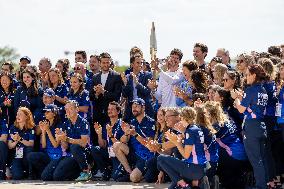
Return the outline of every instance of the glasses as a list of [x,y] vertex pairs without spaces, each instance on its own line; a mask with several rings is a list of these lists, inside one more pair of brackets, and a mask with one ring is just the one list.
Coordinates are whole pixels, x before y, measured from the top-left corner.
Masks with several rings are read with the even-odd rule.
[[241,59],[242,60],[237,60],[238,65],[239,63],[243,63],[245,61]]
[[81,70],[81,68],[79,67],[74,67],[74,70]]

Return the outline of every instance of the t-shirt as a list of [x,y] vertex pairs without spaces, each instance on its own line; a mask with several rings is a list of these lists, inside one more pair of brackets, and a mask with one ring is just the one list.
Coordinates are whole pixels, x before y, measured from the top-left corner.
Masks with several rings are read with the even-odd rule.
[[216,139],[220,147],[224,148],[227,152],[230,157],[231,155],[234,159],[241,160],[246,160],[247,158],[243,143],[240,140],[238,136],[237,129],[237,127],[233,121],[229,120],[230,121],[225,122],[223,126],[218,123],[213,124],[214,129],[217,131],[216,136],[217,139]]
[[67,136],[73,139],[81,139],[81,135],[89,135],[90,131],[89,125],[87,121],[79,115],[74,125],[72,124],[70,120],[66,120],[68,121],[64,122],[63,127],[67,132]]
[[[33,128],[31,129],[23,130],[25,129],[21,130],[13,125],[12,124],[9,131],[9,135],[8,140],[11,140],[12,141],[11,135],[15,135],[17,132],[22,139],[23,137],[23,140],[32,141],[36,140],[35,139],[35,132]],[[25,147],[25,145],[19,142],[17,145],[19,147]]]
[[[120,139],[124,134],[124,132],[121,127],[122,122],[121,118],[120,120],[119,118],[112,128],[112,133],[114,138],[118,140],[120,140]],[[102,138],[107,141],[107,145],[108,147],[112,147],[113,146],[113,142],[112,141],[107,134],[106,127],[106,126],[102,128]],[[110,124],[109,122],[108,124]]]
[[246,117],[246,119],[263,119],[264,117],[266,105],[267,105],[268,97],[266,90],[263,88],[262,84],[258,83],[257,83],[250,86],[245,89],[241,103],[242,106],[246,107],[246,111],[244,113]]
[[[140,124],[136,119],[133,119],[130,123],[133,127],[134,125],[135,130],[141,137],[146,138],[150,138],[148,137],[154,138],[155,134],[155,121],[151,118],[147,116],[145,116],[141,122]],[[133,147],[134,152],[141,158],[145,160],[147,160],[153,157],[154,155],[154,153],[149,151],[149,149],[142,145],[135,137],[131,137],[130,140],[130,145],[132,149]]]
[[[62,155],[62,149],[60,144],[57,148],[56,147],[55,149],[51,142],[47,133],[46,134],[46,148],[43,149],[44,153],[45,151],[51,159],[59,159]],[[51,126],[50,129],[51,133],[55,139],[55,130],[56,128],[63,129],[62,126],[63,128],[62,124],[59,123],[59,124]]]
[[184,159],[185,162],[190,163],[202,165],[204,165],[206,164],[206,160],[204,148],[204,134],[200,127],[199,127],[196,125],[189,125],[186,130],[185,133],[184,145],[192,145],[192,151],[188,159]]
[[[69,100],[76,100],[78,102],[79,106],[90,106],[89,92],[86,90],[84,90],[80,93],[74,93],[70,91],[67,96]],[[79,111],[79,115],[86,119],[87,119],[88,115],[88,113],[80,112]]]

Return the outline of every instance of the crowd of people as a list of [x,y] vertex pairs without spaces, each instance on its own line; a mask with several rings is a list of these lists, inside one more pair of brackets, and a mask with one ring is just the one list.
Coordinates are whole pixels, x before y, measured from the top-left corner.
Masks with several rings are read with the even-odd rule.
[[0,77],[0,180],[11,179],[17,180],[28,179],[40,179],[46,181],[57,181],[74,180],[78,181],[95,180],[107,181],[111,179],[118,182],[154,182],[159,183],[170,182],[169,188],[199,188],[206,180],[212,188],[244,188],[249,185],[260,189],[281,187],[284,181],[284,105],[284,46],[270,46],[267,52],[259,52],[243,53],[237,56],[236,65],[232,65],[229,51],[223,48],[219,49],[209,63],[205,62],[209,47],[201,43],[196,43],[193,48],[193,59],[182,62],[183,54],[181,50],[176,48],[171,51],[168,57],[161,59],[155,58],[149,63],[144,60],[142,50],[134,46],[130,51],[130,67],[123,73],[116,73],[111,55],[106,52],[88,57],[85,51],[75,51],[75,67],[70,69],[70,61],[62,58],[53,64],[49,58],[42,58],[36,66],[27,55],[19,60],[19,70],[14,70],[12,62],[7,61],[2,63]]

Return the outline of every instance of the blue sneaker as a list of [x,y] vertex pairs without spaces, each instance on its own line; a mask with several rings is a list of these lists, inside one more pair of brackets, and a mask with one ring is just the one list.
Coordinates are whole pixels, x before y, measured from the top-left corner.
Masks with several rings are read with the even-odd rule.
[[81,172],[79,177],[76,179],[74,180],[77,181],[86,181],[90,180],[92,176],[91,172]]

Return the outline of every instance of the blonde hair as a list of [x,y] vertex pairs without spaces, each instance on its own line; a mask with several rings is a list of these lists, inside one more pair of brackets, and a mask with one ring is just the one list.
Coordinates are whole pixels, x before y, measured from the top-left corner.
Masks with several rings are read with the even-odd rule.
[[[26,122],[24,126],[24,129],[30,129],[34,128],[35,125],[32,113],[31,112],[28,108],[24,107],[20,107],[18,110],[18,111],[22,111],[25,115],[27,117]],[[19,128],[19,123],[18,125],[17,119],[14,123],[14,126],[18,128]]]
[[191,123],[195,121],[196,116],[196,112],[194,108],[190,107],[185,107],[181,109],[180,115],[186,122]]
[[222,83],[223,78],[225,74],[228,70],[227,66],[225,64],[221,63],[217,63],[214,68],[214,72],[215,72],[214,76],[216,75],[217,78],[213,78],[215,79],[220,83]]
[[226,114],[224,113],[222,108],[219,102],[209,101],[207,101],[204,106],[207,111],[210,115],[210,120],[211,124],[217,123],[221,123],[219,124],[222,125],[229,120],[228,119],[228,118]]
[[211,134],[215,134],[216,132],[216,131],[213,127],[210,121],[206,116],[205,114],[205,110],[204,106],[200,107],[197,107],[195,108],[196,112],[196,116],[195,123],[201,127],[204,127],[209,130]]

